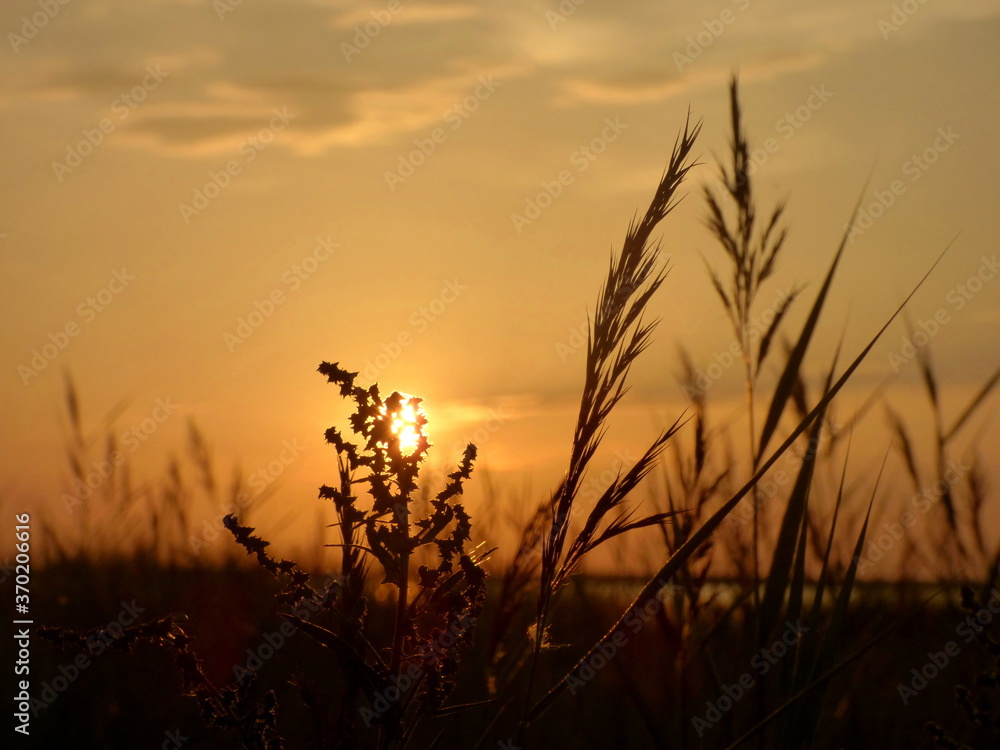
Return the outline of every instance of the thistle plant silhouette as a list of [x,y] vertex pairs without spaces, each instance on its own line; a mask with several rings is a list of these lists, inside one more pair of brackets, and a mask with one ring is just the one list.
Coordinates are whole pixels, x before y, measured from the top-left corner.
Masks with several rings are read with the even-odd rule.
[[[338,485],[320,487],[320,497],[333,501],[341,535],[343,588],[336,602],[342,625],[339,634],[294,622],[339,654],[364,679],[353,687],[341,715],[345,723],[340,732],[357,732],[355,716],[362,716],[366,725],[379,727],[379,748],[404,742],[419,717],[438,713],[452,688],[459,663],[454,649],[469,644],[485,598],[485,573],[480,565],[489,554],[468,549],[472,520],[457,500],[471,472],[477,449],[469,443],[458,469],[449,475],[447,484],[431,501],[428,515],[411,519],[421,463],[430,447],[421,427],[427,422],[419,410],[420,400],[394,392],[383,400],[376,384],[366,389],[354,384],[357,375],[325,361],[318,370],[357,406],[349,424],[361,443],[351,443],[336,427],[326,431],[326,440],[338,451]],[[365,580],[370,563],[361,558],[365,552],[382,568],[383,582],[396,588],[395,623],[388,661],[384,660],[365,634]],[[416,412],[417,443],[410,452],[405,451],[392,422],[405,406]],[[411,594],[411,558],[418,547],[435,545],[439,562],[434,568],[421,564],[417,569],[416,590]],[[372,502],[363,508],[354,490],[366,484]],[[374,708],[358,711],[350,710],[365,691]],[[389,710],[379,711],[379,699],[390,704]],[[406,711],[416,697],[416,711]]]

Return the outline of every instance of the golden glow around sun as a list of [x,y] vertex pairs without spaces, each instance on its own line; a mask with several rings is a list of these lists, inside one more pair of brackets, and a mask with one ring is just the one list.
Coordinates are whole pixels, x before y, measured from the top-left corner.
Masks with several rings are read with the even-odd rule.
[[[391,430],[399,440],[400,450],[404,455],[411,455],[418,446],[422,432],[420,419],[421,415],[416,401],[404,400],[391,415]],[[382,411],[386,414],[386,406],[383,404]]]

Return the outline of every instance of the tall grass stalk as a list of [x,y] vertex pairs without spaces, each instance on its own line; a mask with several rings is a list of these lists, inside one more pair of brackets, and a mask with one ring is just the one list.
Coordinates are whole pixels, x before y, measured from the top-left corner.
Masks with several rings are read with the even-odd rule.
[[[752,174],[754,168],[749,141],[743,126],[737,80],[734,76],[729,87],[732,136],[730,147],[731,166],[728,170],[720,163],[719,174],[726,195],[734,206],[735,218],[731,223],[727,218],[721,202],[710,187],[704,187],[704,198],[709,211],[706,224],[722,248],[731,267],[726,281],[706,263],[713,287],[722,302],[740,348],[744,369],[745,396],[748,413],[748,440],[751,474],[758,468],[762,449],[759,445],[755,425],[755,386],[758,375],[786,313],[798,294],[797,289],[781,301],[769,326],[762,335],[754,329],[753,308],[762,286],[776,271],[779,258],[787,237],[787,229],[780,226],[786,204],[779,202],[761,228],[758,223],[758,212],[753,191]],[[752,527],[754,596],[759,605],[760,558],[758,493],[755,487],[752,492],[753,512]]]
[[[612,257],[606,280],[599,293],[597,308],[590,322],[583,393],[572,445],[568,471],[552,501],[549,527],[543,541],[533,649],[525,698],[525,711],[531,706],[539,659],[545,643],[551,605],[558,590],[589,552],[610,539],[634,529],[660,524],[673,514],[663,511],[632,521],[633,513],[620,510],[628,495],[648,474],[677,428],[677,423],[660,433],[638,461],[624,475],[619,474],[589,512],[583,526],[566,551],[566,543],[581,481],[606,432],[606,421],[627,390],[625,383],[633,362],[647,348],[655,323],[642,321],[647,304],[663,283],[665,272],[657,270],[660,245],[650,239],[654,229],[678,203],[677,190],[694,163],[688,160],[701,124],[691,125],[690,116],[676,142],[667,166],[647,211],[638,222],[632,221],[620,253]],[[522,725],[521,740],[527,727]]]

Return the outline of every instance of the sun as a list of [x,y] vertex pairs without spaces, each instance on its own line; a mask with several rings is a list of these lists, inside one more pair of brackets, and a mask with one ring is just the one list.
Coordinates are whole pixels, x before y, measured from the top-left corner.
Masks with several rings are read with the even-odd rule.
[[[410,455],[418,448],[423,431],[422,426],[426,421],[419,407],[419,399],[401,394],[402,398],[397,408],[390,414],[391,420],[390,428],[393,434],[398,438],[400,451],[404,455]],[[388,414],[388,408],[384,403],[381,409],[383,414]]]

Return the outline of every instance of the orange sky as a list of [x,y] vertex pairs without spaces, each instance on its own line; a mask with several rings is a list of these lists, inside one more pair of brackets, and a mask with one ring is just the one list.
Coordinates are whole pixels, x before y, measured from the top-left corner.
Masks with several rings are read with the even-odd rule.
[[[661,227],[672,270],[653,309],[662,319],[653,347],[636,367],[624,419],[599,469],[614,466],[616,449],[637,457],[650,434],[682,409],[675,347],[685,345],[705,372],[733,340],[707,280],[702,258],[720,259],[704,228],[699,193],[727,139],[727,78],[738,69],[763,201],[789,197],[790,239],[783,267],[762,297],[762,308],[788,287],[806,282],[809,301],[868,173],[872,174],[865,210],[878,217],[851,245],[826,316],[816,362],[820,371],[846,324],[846,352],[856,352],[952,237],[960,239],[911,307],[914,323],[940,322],[932,345],[952,413],[998,365],[1000,286],[992,278],[1000,226],[997,199],[1000,44],[1000,1],[913,5],[909,15],[890,2],[721,2],[715,5],[643,2],[353,3],[318,0],[272,3],[184,0],[41,3],[16,0],[0,9],[7,46],[0,55],[4,291],[0,492],[6,508],[53,509],[66,477],[60,371],[70,370],[80,389],[87,428],[100,435],[104,416],[124,404],[112,429],[124,440],[133,426],[130,460],[151,476],[181,447],[186,418],[197,419],[224,468],[237,460],[249,474],[292,452],[273,513],[293,530],[314,522],[315,487],[332,479],[332,450],[322,445],[322,432],[345,412],[315,367],[327,359],[425,399],[432,438],[447,461],[478,431],[483,467],[536,495],[550,487],[564,464],[582,377],[579,330],[631,215],[647,204],[688,108],[705,123],[687,200]],[[860,374],[852,405],[890,372],[906,329],[897,325]],[[739,367],[713,381],[714,414],[723,420],[740,403]],[[904,368],[894,398],[907,405],[916,368]]]

